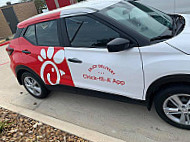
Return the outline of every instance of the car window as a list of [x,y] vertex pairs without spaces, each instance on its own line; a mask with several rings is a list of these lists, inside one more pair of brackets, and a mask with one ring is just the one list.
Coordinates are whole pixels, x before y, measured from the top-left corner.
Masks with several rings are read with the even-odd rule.
[[35,31],[35,25],[32,25],[28,27],[26,32],[25,33],[24,37],[31,42],[31,43],[36,44],[36,40]]
[[66,23],[69,39],[73,47],[106,47],[107,43],[116,38],[120,37],[119,33],[118,33],[105,25],[89,17],[85,16],[78,16],[76,17],[66,18]]
[[55,19],[54,21],[50,21],[37,24],[36,25],[36,33],[37,37],[38,45],[43,46],[60,46],[58,35],[57,26],[57,22]]

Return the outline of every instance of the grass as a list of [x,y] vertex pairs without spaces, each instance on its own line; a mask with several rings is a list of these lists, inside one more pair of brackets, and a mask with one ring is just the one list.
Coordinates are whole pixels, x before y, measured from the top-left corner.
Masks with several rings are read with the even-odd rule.
[[13,123],[1,122],[0,123],[0,135],[2,133],[5,127],[12,124]]
[[0,122],[0,135],[2,133],[4,128],[5,128],[6,124],[6,122]]

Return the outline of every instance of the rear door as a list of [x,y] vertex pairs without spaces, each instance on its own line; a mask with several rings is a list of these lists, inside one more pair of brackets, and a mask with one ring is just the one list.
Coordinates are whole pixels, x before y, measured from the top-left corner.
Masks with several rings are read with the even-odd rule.
[[71,44],[69,47],[65,47],[65,56],[70,70],[74,85],[78,87],[97,90],[107,92],[123,95],[128,97],[141,99],[143,92],[143,79],[142,64],[138,47],[128,50],[115,53],[109,53],[106,47],[107,43],[112,40],[116,38],[123,37],[121,34],[98,20],[91,17],[85,16],[79,16],[75,17],[66,18],[65,20],[70,43]]
[[65,58],[65,54],[64,47],[61,46],[59,32],[60,31],[58,27],[58,20],[51,20],[53,21],[48,21],[29,26],[26,30],[25,34],[24,35],[20,40],[21,51],[22,60],[20,64],[24,65],[28,67],[38,74],[47,85],[56,85],[61,84],[73,86],[72,80],[71,77]]

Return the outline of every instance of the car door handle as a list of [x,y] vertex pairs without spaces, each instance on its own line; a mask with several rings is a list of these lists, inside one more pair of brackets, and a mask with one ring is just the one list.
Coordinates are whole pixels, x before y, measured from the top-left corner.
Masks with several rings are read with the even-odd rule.
[[69,58],[68,60],[69,62],[78,63],[82,63],[82,61],[76,58]]
[[27,54],[31,54],[31,52],[27,50],[22,50],[23,53]]

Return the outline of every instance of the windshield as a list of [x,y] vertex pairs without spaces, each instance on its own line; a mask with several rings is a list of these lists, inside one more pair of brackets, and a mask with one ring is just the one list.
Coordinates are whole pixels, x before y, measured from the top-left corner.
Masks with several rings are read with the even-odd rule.
[[147,38],[152,39],[156,37],[170,35],[172,35],[172,25],[173,21],[171,17],[170,16],[155,9],[148,7],[136,2],[132,2],[122,1],[105,9],[99,12],[115,20],[121,24],[130,28],[134,30]]

